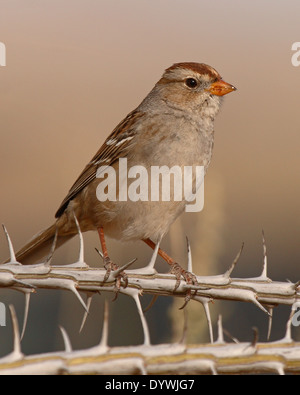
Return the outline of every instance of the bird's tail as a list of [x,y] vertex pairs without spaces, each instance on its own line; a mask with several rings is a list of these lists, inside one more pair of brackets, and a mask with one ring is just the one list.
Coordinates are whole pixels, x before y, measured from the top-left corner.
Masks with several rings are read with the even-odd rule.
[[[53,244],[57,228],[55,223],[53,225],[37,234],[23,247],[16,253],[16,260],[21,263],[25,265],[33,264],[37,263],[42,258],[50,254],[51,248]],[[59,247],[75,235],[71,234],[66,236],[57,236],[56,247]]]

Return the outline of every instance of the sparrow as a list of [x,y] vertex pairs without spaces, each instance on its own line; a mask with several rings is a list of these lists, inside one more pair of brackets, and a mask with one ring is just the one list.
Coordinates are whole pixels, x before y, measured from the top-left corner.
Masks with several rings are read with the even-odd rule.
[[[123,241],[131,241],[142,240],[164,258],[179,279],[182,275],[186,280],[191,280],[187,272],[166,253],[157,247],[171,225],[184,210],[187,203],[186,199],[165,201],[137,200],[136,201],[119,199],[121,185],[117,189],[114,199],[99,199],[98,190],[100,180],[99,169],[113,168],[117,179],[120,175],[120,159],[126,159],[128,168],[140,166],[150,171],[152,166],[180,166],[203,166],[205,174],[211,161],[214,141],[214,121],[225,95],[236,90],[234,86],[224,81],[216,70],[207,64],[191,62],[185,62],[174,64],[165,70],[162,76],[138,107],[127,115],[115,128],[79,176],[56,212],[54,224],[38,234],[16,253],[16,259],[23,264],[33,264],[48,254],[55,238],[57,247],[62,245],[78,233],[76,218],[82,232],[98,230],[107,274],[119,267],[110,260],[105,241],[106,236]],[[125,185],[130,189],[130,183]]]

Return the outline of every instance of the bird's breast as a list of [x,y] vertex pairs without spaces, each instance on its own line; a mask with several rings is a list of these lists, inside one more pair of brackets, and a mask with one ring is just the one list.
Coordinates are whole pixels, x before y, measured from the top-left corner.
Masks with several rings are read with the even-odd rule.
[[212,153],[214,135],[212,122],[204,128],[201,123],[181,117],[173,119],[173,117],[165,117],[164,122],[158,122],[155,118],[149,121],[140,132],[136,141],[136,148],[133,155],[128,157],[129,162],[136,165],[140,164],[148,166],[193,166],[203,166],[207,167],[210,161]]

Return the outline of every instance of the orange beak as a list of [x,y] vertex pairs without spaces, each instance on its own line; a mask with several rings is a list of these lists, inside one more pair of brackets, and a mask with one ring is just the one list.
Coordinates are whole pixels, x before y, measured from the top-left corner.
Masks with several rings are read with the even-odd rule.
[[210,85],[210,87],[206,90],[209,92],[214,95],[221,96],[225,95],[236,90],[237,90],[234,86],[222,80],[218,80]]

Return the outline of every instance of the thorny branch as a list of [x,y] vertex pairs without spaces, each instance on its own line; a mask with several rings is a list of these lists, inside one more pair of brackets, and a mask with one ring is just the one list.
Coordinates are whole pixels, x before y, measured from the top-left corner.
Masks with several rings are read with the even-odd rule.
[[188,345],[183,343],[152,345],[144,344],[140,346],[119,347],[109,348],[107,344],[108,326],[108,311],[106,302],[105,309],[105,315],[102,333],[102,338],[98,346],[85,350],[73,351],[71,343],[65,330],[60,327],[65,345],[65,351],[40,355],[24,356],[21,350],[18,326],[14,308],[10,305],[14,334],[14,351],[4,358],[0,359],[0,375],[11,374],[15,375],[26,374],[67,374],[71,375],[86,374],[99,374],[103,375],[116,374],[214,374],[276,373],[282,375],[286,373],[300,373],[300,343],[294,343],[290,336],[291,319],[287,325],[286,336],[278,342],[266,343],[258,343],[254,341],[247,343],[225,343],[223,337],[223,329],[220,317],[218,325],[219,332],[217,341],[212,344]]
[[[66,352],[46,355],[39,359],[39,368],[46,372],[52,369],[56,372],[75,373],[97,372],[102,374],[115,373],[135,373],[174,373],[178,371],[189,373],[232,373],[273,371],[280,373],[295,371],[300,372],[300,344],[293,342],[287,330],[287,336],[279,343],[257,343],[257,339],[249,344],[225,344],[223,340],[223,332],[219,323],[219,337],[217,344],[196,346],[176,345],[151,346],[149,330],[140,303],[140,295],[148,293],[154,296],[164,295],[185,298],[189,290],[192,300],[198,301],[203,305],[207,318],[211,340],[213,342],[213,332],[209,309],[209,303],[215,299],[249,302],[254,304],[269,316],[269,335],[271,330],[273,308],[279,304],[290,305],[293,313],[300,304],[299,283],[275,282],[267,278],[267,259],[265,241],[263,235],[264,259],[262,273],[259,277],[242,279],[230,277],[242,251],[240,251],[230,267],[223,275],[209,276],[196,276],[198,285],[188,284],[183,280],[175,291],[176,277],[171,274],[161,274],[153,270],[149,271],[142,269],[131,270],[127,269],[131,262],[118,270],[126,270],[128,282],[126,288],[122,282],[119,292],[132,297],[136,303],[143,329],[145,343],[141,346],[109,349],[107,345],[107,317],[100,345],[90,350],[72,351],[66,332],[61,329],[66,346]],[[112,272],[104,283],[106,270],[90,267],[84,262],[83,239],[79,228],[80,250],[78,262],[64,266],[52,266],[51,261],[54,248],[46,261],[38,265],[22,266],[16,260],[12,244],[6,229],[3,225],[10,252],[10,263],[0,265],[0,287],[8,287],[23,292],[25,296],[25,317],[20,338],[13,307],[11,309],[15,338],[15,350],[11,355],[0,360],[0,374],[9,370],[27,373],[37,368],[36,356],[24,357],[21,352],[20,343],[25,331],[31,294],[41,288],[68,290],[74,294],[83,307],[84,315],[81,330],[85,322],[93,295],[100,292],[115,292],[116,272]],[[188,243],[188,270],[192,272],[191,250]],[[82,299],[82,293],[87,295],[87,303]],[[17,360],[19,364],[11,366],[11,362]],[[290,329],[291,318],[288,325]]]

